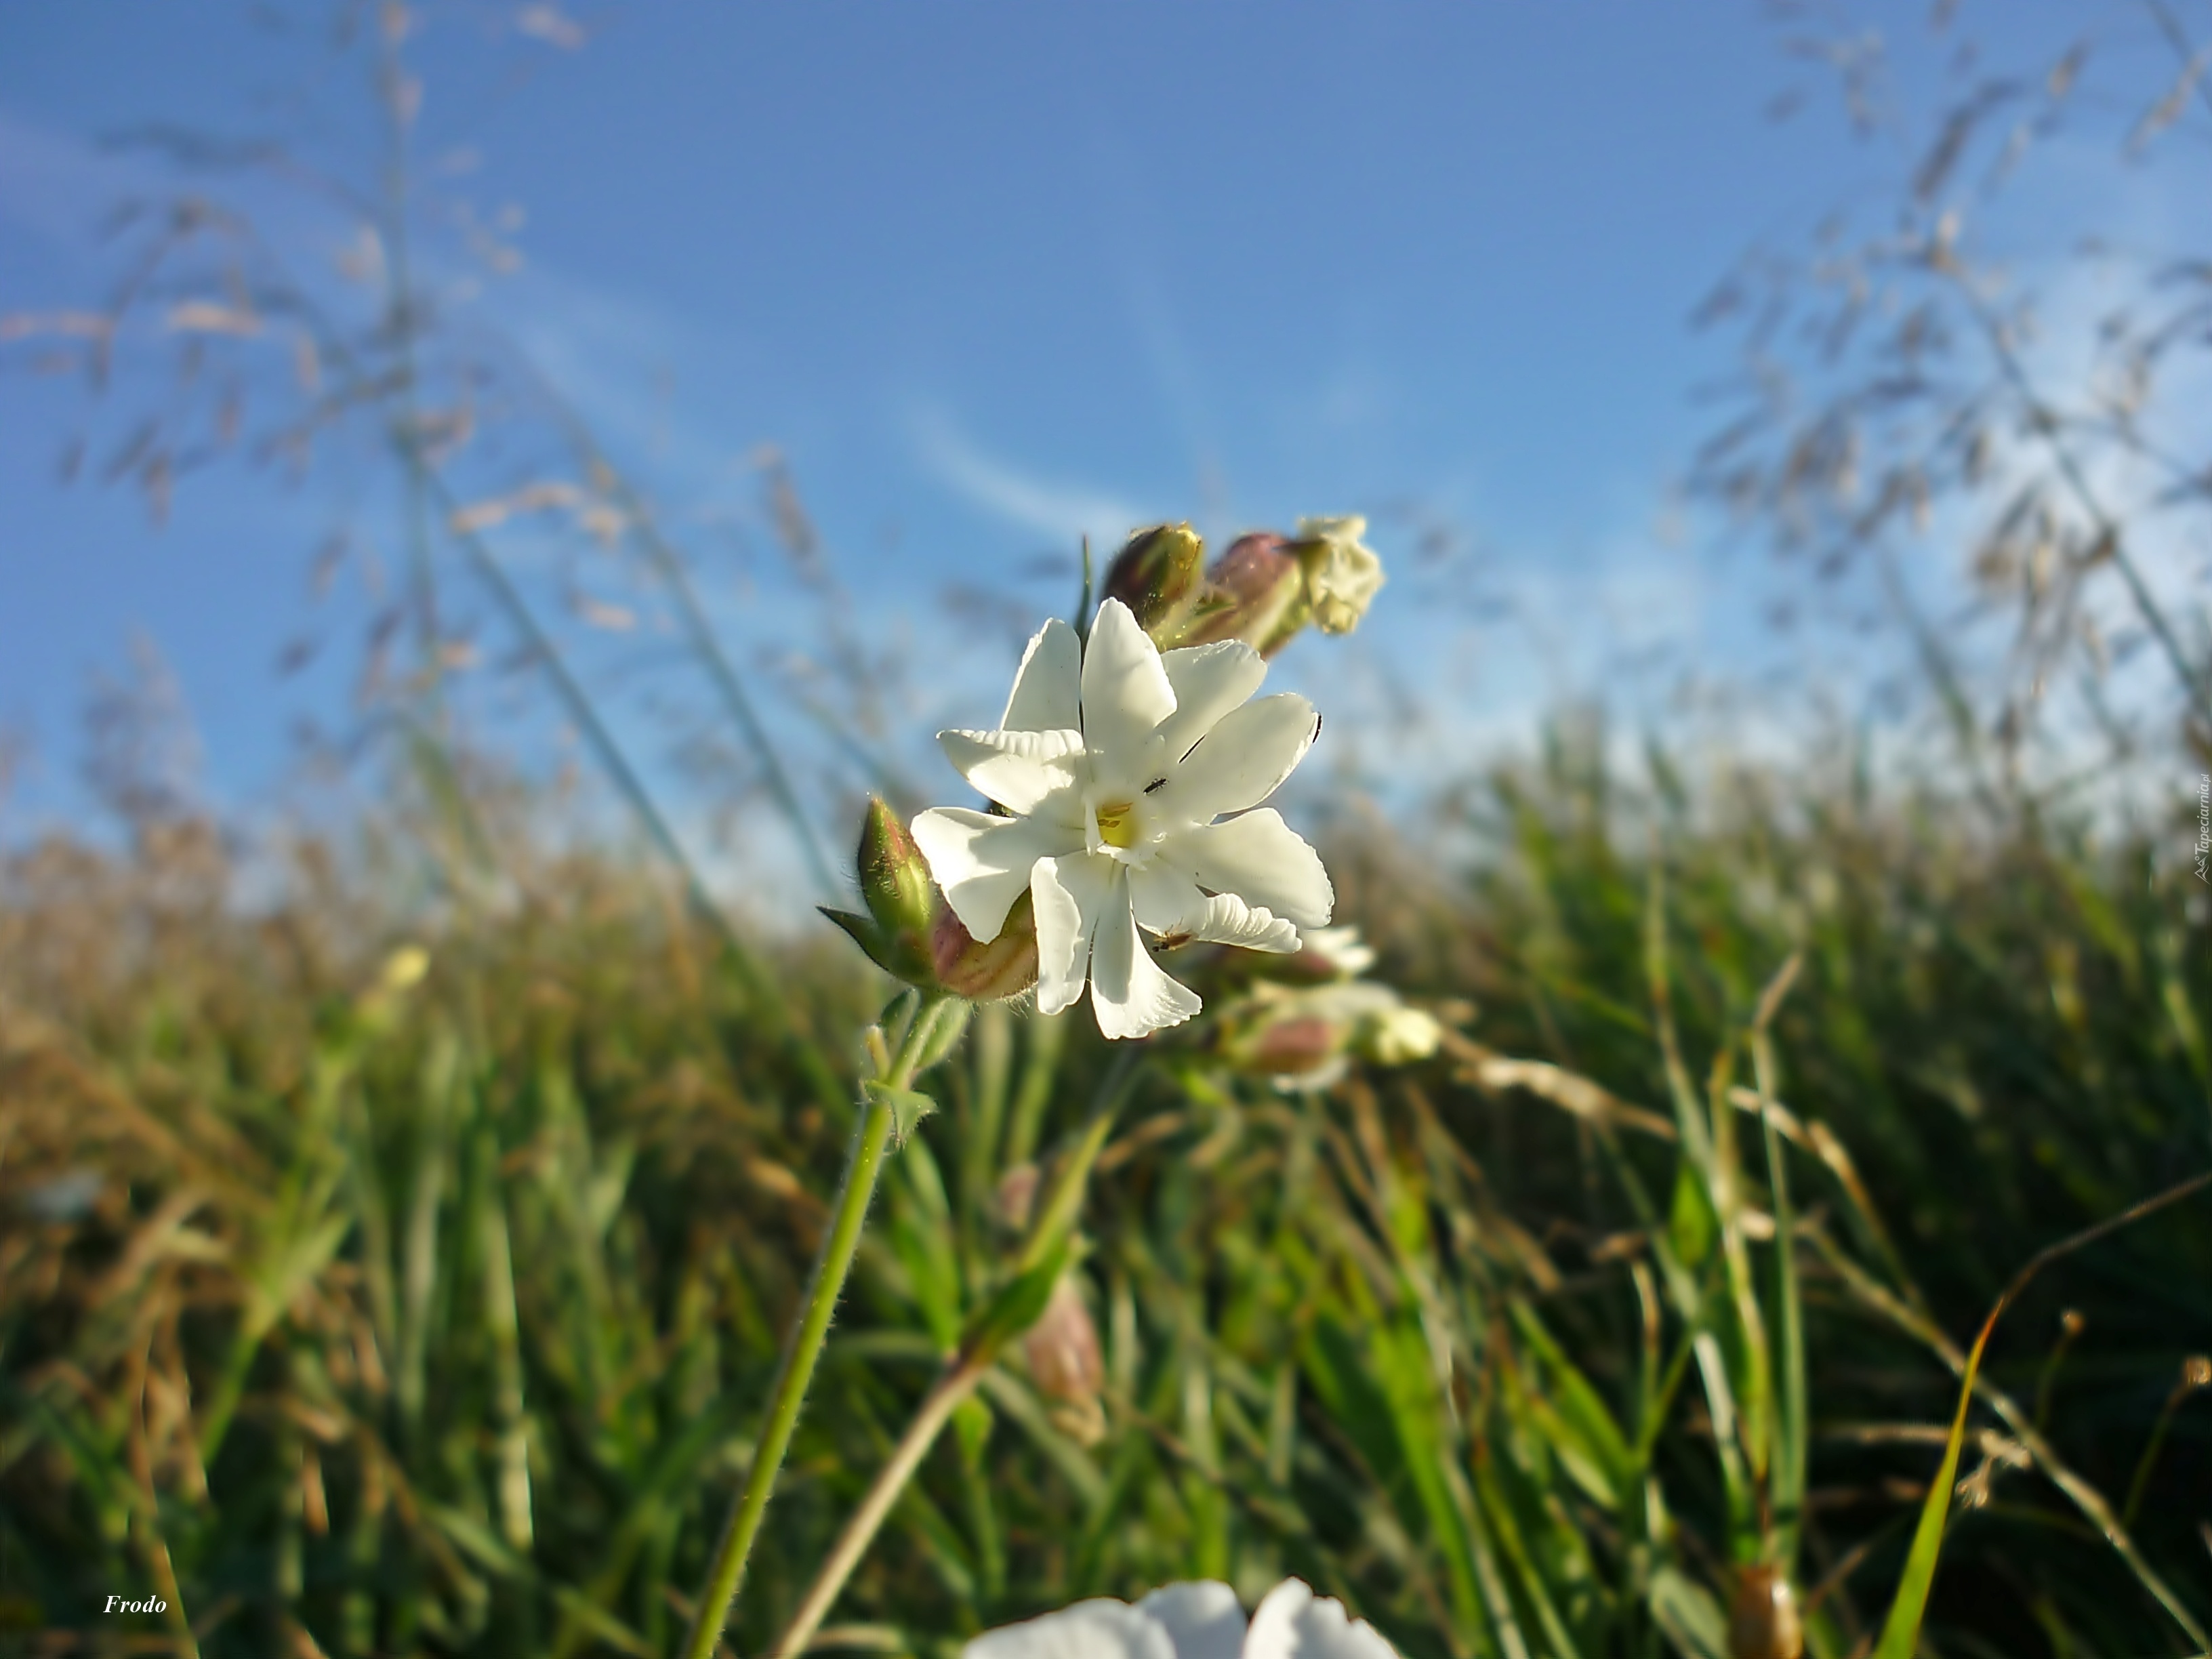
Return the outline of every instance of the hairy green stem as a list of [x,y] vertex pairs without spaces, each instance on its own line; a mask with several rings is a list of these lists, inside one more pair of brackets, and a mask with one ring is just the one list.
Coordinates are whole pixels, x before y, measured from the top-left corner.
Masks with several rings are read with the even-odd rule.
[[[820,1355],[831,1317],[853,1261],[895,1120],[892,1105],[872,1091],[855,1133],[838,1194],[796,1326],[781,1358],[750,1468],[725,1522],[684,1648],[684,1659],[711,1659],[744,1577],[744,1570]],[[882,1080],[891,1090],[907,1089],[950,1003],[939,998],[924,998]]]

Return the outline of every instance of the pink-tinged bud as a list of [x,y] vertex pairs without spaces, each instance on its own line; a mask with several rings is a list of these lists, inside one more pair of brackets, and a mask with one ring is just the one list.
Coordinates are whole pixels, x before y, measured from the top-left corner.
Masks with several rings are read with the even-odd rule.
[[[1441,1043],[1443,1027],[1434,1015],[1407,1005],[1389,985],[1340,980],[1296,989],[1261,982],[1224,1015],[1220,1054],[1235,1070],[1269,1078],[1285,1090],[1316,1090],[1328,1087],[1346,1073],[1355,1054],[1380,1065],[1401,1066],[1429,1057]],[[1365,948],[1352,941],[1332,941],[1339,959]]]
[[1232,1044],[1230,1055],[1238,1068],[1268,1077],[1299,1077],[1319,1073],[1340,1058],[1351,1033],[1347,1025],[1310,1014],[1296,1014],[1261,1023]]
[[998,1183],[995,1196],[1000,1216],[1008,1227],[1016,1231],[1027,1229],[1042,1173],[1034,1163],[1023,1162],[1005,1171]]
[[1034,1387],[1049,1403],[1049,1414],[1056,1425],[1085,1447],[1097,1444],[1103,1437],[1106,1426],[1098,1396],[1104,1380],[1104,1368],[1097,1328],[1073,1275],[1065,1273],[1055,1284],[1045,1310],[1023,1339],[1023,1352]]
[[987,942],[977,942],[948,907],[938,915],[930,935],[930,957],[937,983],[945,991],[974,1001],[1001,1000],[1018,994],[1035,985],[1038,977],[1038,957],[1032,898],[1026,890],[1018,897],[995,939]]
[[1133,533],[1108,568],[1102,597],[1120,599],[1131,611],[1137,622],[1163,649],[1175,645],[1201,595],[1204,544],[1187,523],[1158,526]]
[[1176,642],[1188,646],[1237,638],[1254,646],[1264,656],[1272,656],[1303,628],[1309,617],[1302,567],[1283,538],[1271,532],[1255,532],[1238,538],[1208,571],[1206,586]]

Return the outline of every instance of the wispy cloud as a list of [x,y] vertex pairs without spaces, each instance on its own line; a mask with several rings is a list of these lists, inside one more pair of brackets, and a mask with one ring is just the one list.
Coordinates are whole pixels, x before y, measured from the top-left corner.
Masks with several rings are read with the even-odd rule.
[[1062,542],[1086,534],[1100,544],[1112,545],[1147,516],[1121,497],[1088,485],[1042,477],[983,448],[947,410],[926,405],[915,410],[908,422],[913,441],[924,465],[933,477],[970,503],[1009,523]]

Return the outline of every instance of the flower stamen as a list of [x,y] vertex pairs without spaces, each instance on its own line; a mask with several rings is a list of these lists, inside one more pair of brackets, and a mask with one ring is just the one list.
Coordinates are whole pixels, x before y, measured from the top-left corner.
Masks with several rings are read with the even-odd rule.
[[1105,845],[1125,850],[1133,848],[1138,839],[1137,813],[1134,801],[1103,802],[1095,809],[1099,838]]

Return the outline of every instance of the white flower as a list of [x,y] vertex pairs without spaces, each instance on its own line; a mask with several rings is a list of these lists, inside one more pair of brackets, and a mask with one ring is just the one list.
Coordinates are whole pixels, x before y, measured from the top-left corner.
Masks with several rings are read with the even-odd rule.
[[1305,756],[1320,724],[1310,702],[1291,693],[1251,700],[1267,672],[1259,653],[1243,641],[1227,641],[1161,653],[1118,599],[1101,605],[1086,647],[1065,622],[1051,621],[1030,642],[999,728],[940,732],[939,740],[951,763],[1009,817],[961,809],[933,809],[916,817],[912,831],[953,912],[978,941],[994,939],[1021,891],[1032,892],[1039,955],[1039,1007],[1054,1013],[1073,1005],[1088,981],[1100,1030],[1109,1038],[1138,1037],[1196,1014],[1201,1000],[1158,967],[1141,933],[1287,952],[1299,948],[1298,927],[1327,924],[1334,893],[1317,854],[1272,810],[1260,806]]
[[1363,516],[1301,520],[1294,545],[1304,570],[1308,596],[1316,623],[1326,635],[1351,632],[1364,613],[1384,580],[1380,558],[1360,541],[1367,525]]
[[1109,1599],[1091,1600],[978,1637],[966,1644],[962,1659],[1398,1659],[1393,1647],[1365,1621],[1350,1619],[1340,1601],[1317,1596],[1304,1581],[1289,1577],[1267,1593],[1247,1625],[1241,1607],[1230,1587],[1213,1581],[1175,1583],[1153,1592],[1133,1606]]

